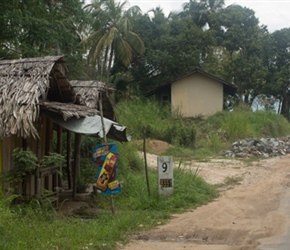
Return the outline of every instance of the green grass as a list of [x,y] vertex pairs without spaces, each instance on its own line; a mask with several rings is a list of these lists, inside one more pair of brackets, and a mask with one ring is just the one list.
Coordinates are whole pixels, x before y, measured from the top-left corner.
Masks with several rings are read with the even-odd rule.
[[114,197],[115,209],[115,214],[111,214],[110,203],[110,198],[106,196],[100,197],[100,201],[101,207],[97,208],[103,210],[90,217],[69,217],[63,218],[52,209],[44,208],[40,207],[37,202],[26,206],[22,205],[14,206],[11,209],[4,204],[4,200],[0,201],[0,242],[1,250],[25,250],[58,249],[99,249],[110,250],[115,248],[117,242],[125,243],[129,240],[129,236],[141,230],[149,229],[169,219],[172,213],[179,213],[185,211],[185,209],[194,208],[210,201],[219,195],[214,186],[207,183],[199,177],[190,174],[177,168],[174,173],[174,191],[172,195],[168,197],[159,196],[157,184],[157,175],[156,171],[149,171],[150,186],[151,196],[148,195],[144,172],[140,171],[126,169],[120,176],[120,180],[124,183],[122,192]]
[[198,176],[189,174],[189,172],[179,169],[175,169],[174,174],[174,190],[173,195],[165,198],[158,195],[157,176],[156,172],[152,171],[149,171],[150,185],[151,195],[148,197],[147,187],[145,181],[145,177],[141,182],[139,177],[136,176],[136,173],[131,173],[124,184],[128,192],[123,194],[130,200],[129,204],[126,199],[119,201],[121,203],[121,207],[124,207],[129,210],[151,210],[170,213],[178,213],[183,211],[188,208],[193,208],[208,201],[217,196],[217,193],[213,186],[207,183]]
[[138,98],[133,101],[124,101],[117,104],[116,109],[118,121],[123,125],[127,126],[134,139],[144,139],[144,132],[147,138],[158,139],[169,142],[171,144],[189,147],[193,147],[195,141],[196,129],[194,124],[189,120],[180,119],[171,113],[169,106],[163,105],[149,99],[144,99]]

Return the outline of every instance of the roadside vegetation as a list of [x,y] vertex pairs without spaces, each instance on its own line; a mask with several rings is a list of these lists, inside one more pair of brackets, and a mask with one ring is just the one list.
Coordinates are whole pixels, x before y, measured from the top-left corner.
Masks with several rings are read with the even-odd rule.
[[[146,230],[166,222],[173,213],[180,213],[211,201],[219,196],[217,187],[209,184],[198,176],[198,171],[191,173],[176,166],[174,173],[174,194],[168,197],[158,196],[157,175],[155,170],[149,169],[150,195],[148,194],[145,177],[144,164],[138,153],[143,148],[135,141],[143,139],[145,130],[146,141],[157,139],[168,142],[171,146],[162,155],[172,155],[177,162],[190,159],[205,160],[211,157],[220,157],[219,152],[227,148],[236,140],[251,137],[283,137],[290,134],[290,125],[285,118],[270,111],[263,111],[253,112],[248,108],[238,108],[231,112],[226,111],[218,113],[204,120],[199,118],[193,119],[183,119],[177,114],[172,114],[166,106],[160,107],[154,101],[138,99],[120,102],[116,106],[116,112],[120,123],[128,126],[128,131],[132,136],[132,142],[117,145],[120,156],[120,164],[119,179],[122,183],[122,192],[114,197],[115,213],[112,213],[110,197],[104,196],[91,196],[89,202],[95,213],[89,213],[81,209],[77,213],[70,216],[64,216],[48,202],[43,202],[36,198],[25,204],[14,204],[14,195],[2,197],[0,201],[0,248],[4,250],[47,249],[69,250],[74,249],[114,249],[120,244],[126,243],[131,235],[141,230]],[[83,155],[82,164],[83,183],[91,181],[90,154],[88,154],[99,140],[84,136],[82,144]],[[227,180],[232,183],[239,180]],[[65,204],[61,202],[60,207]]]
[[[212,157],[220,157],[220,151],[227,148],[236,140],[248,137],[282,137],[290,134],[289,117],[289,48],[290,28],[285,28],[271,33],[260,23],[253,10],[235,4],[227,6],[220,0],[210,1],[189,0],[179,13],[172,13],[167,17],[160,7],[152,9],[151,14],[143,13],[138,6],[129,7],[122,1],[92,0],[90,4],[84,6],[84,1],[77,0],[63,1],[49,1],[1,1],[0,58],[5,60],[56,55],[64,55],[68,70],[67,79],[98,80],[112,83],[120,100],[125,100],[118,103],[116,109],[119,122],[127,126],[133,140],[129,143],[117,144],[120,155],[120,169],[119,177],[123,187],[122,193],[114,197],[116,214],[110,211],[110,197],[92,197],[90,201],[97,212],[91,215],[81,210],[73,216],[62,217],[51,204],[37,198],[25,204],[16,204],[15,200],[21,197],[10,190],[9,195],[0,198],[0,250],[53,249],[57,250],[70,249],[114,249],[118,243],[125,243],[132,233],[153,227],[166,221],[171,214],[194,208],[211,200],[218,196],[217,188],[207,183],[195,173],[189,173],[177,168],[174,173],[175,183],[173,195],[167,198],[158,196],[156,171],[149,170],[151,196],[147,192],[143,162],[137,152],[142,150],[142,144],[135,141],[159,139],[172,145],[162,155],[172,155],[177,162],[184,162],[190,159],[207,160]],[[278,103],[282,116],[269,111],[253,112],[246,107],[218,113],[204,120],[197,117],[193,119],[183,119],[179,113],[172,114],[167,106],[160,107],[157,103],[132,96],[141,96],[163,83],[189,73],[194,68],[198,68],[234,84],[237,88],[237,94],[234,99],[226,97],[226,103],[246,102],[249,106],[258,101],[256,105],[274,109]],[[101,141],[90,137],[82,137],[81,177],[78,181],[78,192],[83,192],[94,179],[94,169],[91,163],[91,153],[94,146]],[[25,182],[24,173],[17,171],[19,181]],[[33,164],[27,164],[27,169],[34,168]],[[229,184],[239,180],[228,180]]]
[[182,119],[181,115],[177,113],[171,113],[169,107],[165,106],[160,106],[154,101],[147,99],[143,100],[138,98],[136,100],[128,102],[126,101],[118,103],[117,108],[117,112],[120,123],[125,125],[132,133],[134,139],[143,139],[143,128],[146,128],[146,134],[147,140],[154,139],[164,140],[172,145],[164,154],[174,156],[178,158],[186,158],[188,157],[203,160],[207,158],[219,156],[221,151],[229,148],[231,144],[237,140],[248,138],[274,137],[283,137],[290,134],[290,127],[289,123],[285,117],[276,113],[271,110],[253,112],[248,106],[240,106],[235,108],[234,111],[225,111],[219,112],[205,119],[199,117],[187,119]]

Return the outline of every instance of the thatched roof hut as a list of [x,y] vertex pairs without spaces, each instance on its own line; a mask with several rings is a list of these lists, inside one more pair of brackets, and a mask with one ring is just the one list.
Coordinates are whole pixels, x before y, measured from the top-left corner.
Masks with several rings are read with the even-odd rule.
[[[108,89],[104,83],[93,81],[73,81],[74,87],[65,76],[66,67],[62,56],[46,56],[48,57],[11,60],[0,60],[0,173],[9,171],[15,167],[12,157],[13,150],[18,147],[32,150],[40,160],[53,149],[54,134],[56,134],[57,142],[57,152],[62,154],[62,136],[65,131],[67,135],[66,164],[69,177],[71,169],[74,174],[73,185],[74,195],[76,191],[76,182],[77,176],[80,172],[80,154],[81,134],[96,135],[103,138],[109,137],[115,140],[128,141],[129,139],[126,135],[126,128],[115,122],[113,108],[107,96]],[[62,165],[39,168],[35,173],[25,177],[27,181],[25,187],[19,186],[19,192],[31,197],[35,195],[40,196],[44,194],[44,190],[48,190],[54,193],[56,189],[61,183],[61,179]],[[74,153],[74,163],[71,167],[71,132],[75,132]],[[103,109],[103,117],[99,111],[101,105]],[[0,180],[0,189],[2,184]]]
[[[98,98],[100,93],[105,93],[106,88],[104,83],[93,81],[73,81],[74,88],[65,76],[66,67],[62,56],[46,56],[48,57],[10,60],[6,60],[0,61],[0,138],[16,135],[25,138],[31,136],[38,138],[36,123],[41,111],[47,111],[60,114],[65,121],[71,118],[77,118],[98,115]],[[103,98],[104,116],[109,119],[114,119],[114,114],[112,106],[106,94],[102,95]]]

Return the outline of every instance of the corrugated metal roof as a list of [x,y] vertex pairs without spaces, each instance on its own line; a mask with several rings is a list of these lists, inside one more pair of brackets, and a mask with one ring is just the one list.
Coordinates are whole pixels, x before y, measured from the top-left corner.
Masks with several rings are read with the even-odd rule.
[[[102,125],[101,116],[97,115],[87,117],[77,118],[74,117],[67,120],[66,121],[58,114],[50,112],[44,113],[57,124],[66,129],[73,132],[81,134],[90,135],[96,135],[104,139],[104,134]],[[126,127],[119,124],[106,118],[102,118],[104,119],[104,129],[107,136],[109,138],[124,142],[130,141],[131,137],[126,135]]]

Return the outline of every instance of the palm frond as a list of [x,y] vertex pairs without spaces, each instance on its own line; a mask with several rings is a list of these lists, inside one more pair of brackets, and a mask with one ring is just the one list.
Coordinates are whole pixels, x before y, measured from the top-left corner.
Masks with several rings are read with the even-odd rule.
[[106,46],[107,34],[105,34],[99,41],[95,47],[93,55],[93,61],[96,62],[98,58],[102,55],[102,53]]
[[145,48],[144,43],[140,37],[135,33],[131,31],[129,31],[127,37],[128,41],[135,52],[141,55],[143,55],[145,51]]
[[116,50],[115,48],[116,57],[121,61],[124,66],[128,67],[132,61],[132,56],[133,52],[132,48],[128,42],[121,37],[119,37],[116,41]]
[[117,28],[116,27],[112,27],[108,33],[107,34],[107,38],[105,44],[105,45],[109,47],[110,46],[111,46],[113,42],[117,37],[119,32]]
[[130,22],[128,18],[124,17],[126,18],[123,18],[120,22],[120,31],[124,33],[125,37],[130,29],[131,30],[132,27]]
[[90,45],[91,43],[95,43],[95,41],[98,41],[102,35],[105,35],[101,33],[104,33],[100,30],[99,30],[95,32],[94,32],[90,35],[82,40],[80,43],[80,45]]

